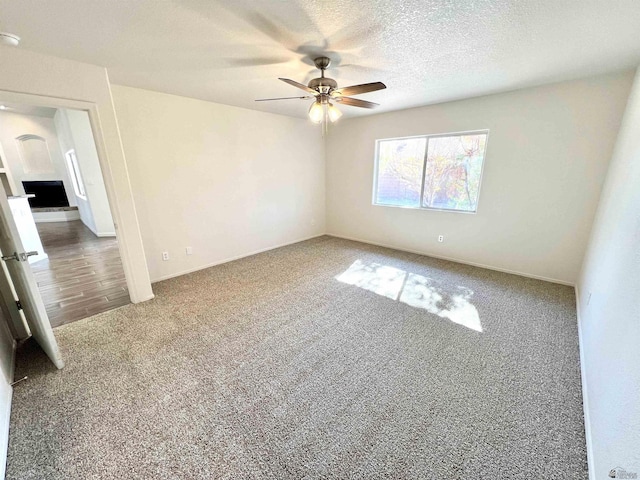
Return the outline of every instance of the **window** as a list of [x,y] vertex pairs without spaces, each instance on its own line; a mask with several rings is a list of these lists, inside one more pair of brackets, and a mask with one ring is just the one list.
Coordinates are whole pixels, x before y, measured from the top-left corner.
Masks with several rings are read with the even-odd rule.
[[487,131],[465,133],[377,140],[376,165],[373,203],[377,205],[469,212],[476,212],[488,133]]
[[67,163],[70,174],[76,195],[81,198],[86,199],[86,195],[84,185],[80,171],[77,158],[74,150],[69,150],[66,154]]

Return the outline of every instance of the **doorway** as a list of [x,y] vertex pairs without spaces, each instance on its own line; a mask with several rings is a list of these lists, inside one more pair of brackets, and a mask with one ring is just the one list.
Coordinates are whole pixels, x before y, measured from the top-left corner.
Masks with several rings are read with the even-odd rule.
[[9,204],[25,250],[35,252],[28,259],[49,318],[53,327],[68,323],[130,303],[130,298],[113,219],[88,113],[82,110],[4,103],[0,107],[0,180],[9,197]]

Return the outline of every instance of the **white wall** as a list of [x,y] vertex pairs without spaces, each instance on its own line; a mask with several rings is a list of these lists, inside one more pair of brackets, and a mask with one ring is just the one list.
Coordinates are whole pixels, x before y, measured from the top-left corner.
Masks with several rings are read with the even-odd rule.
[[[320,129],[306,120],[259,112],[192,99],[120,86],[112,86],[115,104],[130,172],[151,278],[158,280],[248,254],[325,233],[324,163],[324,147]],[[172,258],[162,262],[161,253],[167,250]],[[187,256],[184,249],[193,246],[193,255]]]
[[132,301],[139,302],[153,298],[140,231],[127,168],[114,109],[108,77],[105,68],[39,54],[22,49],[0,46],[0,101],[33,104],[56,108],[76,108],[90,110],[92,126],[97,128],[96,142],[104,178],[120,240],[119,247]]
[[590,443],[591,479],[607,478],[610,468],[621,467],[640,474],[640,73],[639,69],[628,103],[603,191],[578,286],[579,296],[578,300],[587,426]]
[[[64,155],[70,150],[75,149],[65,109],[58,109],[55,114],[54,119],[59,142],[62,151]],[[88,200],[76,194],[74,187],[68,193],[69,196],[74,198],[75,204],[77,205],[80,219],[82,223],[95,233],[96,229],[95,224]],[[71,176],[71,173],[68,163],[66,164],[67,170]]]
[[[76,206],[76,201],[72,183],[67,171],[64,156],[59,144],[55,123],[52,118],[40,116],[19,114],[6,111],[0,111],[0,140],[14,181],[15,195],[21,195],[25,194],[22,181],[62,180],[66,191],[70,206]],[[19,151],[19,145],[16,138],[27,133],[39,136],[46,140],[52,161],[52,173],[25,173],[23,163]]]
[[115,229],[97,152],[89,119],[87,112],[83,111],[64,109],[67,118],[85,188],[87,198],[92,215],[95,227],[94,233],[99,236],[115,236]]
[[13,388],[10,384],[13,380],[14,373],[15,343],[7,325],[4,309],[0,309],[0,478],[4,478],[6,463],[11,403]]
[[[601,188],[630,86],[632,75],[628,72],[401,111],[346,120],[331,131],[327,139],[327,233],[423,253],[573,284],[579,271]],[[490,129],[477,215],[469,214],[372,206],[372,193],[375,139],[474,130]],[[437,243],[439,233],[445,236],[445,243]]]
[[64,109],[57,109],[54,119],[63,153],[73,149],[79,164],[81,176],[84,182],[86,198],[77,195],[74,189],[70,190],[76,200],[83,223],[98,236],[115,236],[115,229],[104,183],[91,127],[87,113],[83,111]]

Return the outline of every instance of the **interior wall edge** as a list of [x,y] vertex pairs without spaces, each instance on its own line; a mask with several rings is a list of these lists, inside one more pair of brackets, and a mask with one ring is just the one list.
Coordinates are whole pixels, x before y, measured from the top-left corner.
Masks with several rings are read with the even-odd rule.
[[363,243],[367,244],[396,250],[426,256],[438,259],[445,260],[457,263],[486,269],[543,281],[573,287],[575,287],[575,283],[559,279],[541,276],[490,265],[473,262],[462,259],[435,254],[424,251],[409,249],[403,247],[365,239],[352,237],[330,232],[327,232],[326,235],[334,237]]
[[[5,478],[8,449],[10,428],[10,419],[14,387],[9,384],[5,396],[5,398],[0,401],[0,405],[5,405],[5,407],[0,413],[0,426],[2,426],[2,430],[0,434],[1,443],[0,446],[0,478]],[[9,369],[11,382],[15,380],[15,362],[16,356],[17,342],[14,338],[12,341],[12,350],[11,357],[9,360]]]
[[637,293],[640,289],[640,258],[638,247],[640,236],[640,195],[636,187],[640,178],[640,138],[637,133],[640,129],[640,69],[638,67],[619,130],[591,231],[588,245],[577,282],[580,344],[584,354],[581,358],[583,365],[583,398],[585,413],[585,425],[590,431],[587,437],[593,479],[611,476],[611,469],[619,468],[630,474],[638,473],[640,465],[640,452],[637,447],[640,443],[640,412],[637,401],[640,390],[640,351],[637,347],[640,336],[640,305],[637,300]]
[[593,450],[591,434],[591,425],[589,413],[589,405],[588,396],[587,379],[584,344],[583,339],[583,332],[581,318],[581,311],[580,307],[581,301],[579,285],[576,283],[575,288],[577,321],[580,358],[581,385],[582,389],[584,419],[585,433],[589,479],[596,480],[593,454]]
[[[15,373],[16,355],[18,343],[17,339],[13,339],[12,348],[12,355],[11,355],[9,367],[10,377],[14,382],[15,380]],[[0,301],[3,301],[2,297],[1,299],[0,297]]]
[[2,443],[0,446],[0,478],[5,478],[7,458],[9,441],[10,418],[12,405],[13,391],[13,387],[9,387],[7,397],[4,401],[5,407],[0,413],[0,423],[3,427],[0,437],[2,438]]
[[127,164],[118,128],[106,68],[98,66],[34,52],[29,50],[0,47],[0,95],[3,101],[60,108],[70,108],[88,111],[108,196],[117,215],[118,232],[123,240],[121,250],[127,281],[132,299],[148,297],[152,292],[138,220],[136,216],[133,195],[127,172]]

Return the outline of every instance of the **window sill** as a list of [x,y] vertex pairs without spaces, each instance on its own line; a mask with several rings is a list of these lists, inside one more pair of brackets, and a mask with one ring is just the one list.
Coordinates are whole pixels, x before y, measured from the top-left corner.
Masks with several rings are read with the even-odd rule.
[[409,206],[395,205],[372,203],[372,206],[377,207],[400,208],[400,209],[415,210],[428,211],[449,213],[464,214],[477,214],[477,210],[473,211],[458,210],[452,209],[437,208],[425,207],[419,207]]

